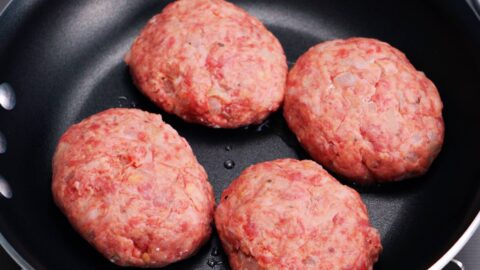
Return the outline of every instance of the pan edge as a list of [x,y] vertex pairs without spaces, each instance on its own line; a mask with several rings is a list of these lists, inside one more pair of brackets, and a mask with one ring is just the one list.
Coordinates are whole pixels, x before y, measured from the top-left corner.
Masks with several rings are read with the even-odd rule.
[[34,270],[34,268],[23,258],[7,240],[0,232],[0,245],[6,252],[22,269],[23,270]]
[[432,265],[428,270],[439,270],[446,266],[449,262],[453,260],[454,258],[461,250],[471,238],[476,231],[480,225],[480,210],[474,219],[465,231],[443,256]]

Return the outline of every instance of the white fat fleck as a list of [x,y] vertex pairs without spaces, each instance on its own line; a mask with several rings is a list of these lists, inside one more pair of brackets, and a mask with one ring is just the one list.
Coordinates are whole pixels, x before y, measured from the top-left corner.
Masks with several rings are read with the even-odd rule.
[[399,132],[400,126],[399,122],[397,120],[398,116],[398,112],[394,110],[388,110],[388,111],[384,113],[385,118],[384,119],[384,126],[388,131],[391,134],[395,134]]
[[398,70],[396,66],[393,62],[389,61],[381,61],[380,64],[384,70],[385,73],[389,74],[393,74],[397,72],[398,72]]
[[422,142],[422,136],[420,134],[416,133],[411,137],[411,141],[412,145],[416,146],[421,144]]
[[208,97],[217,97],[223,100],[229,100],[230,98],[230,94],[224,89],[219,86],[215,83],[209,90],[207,94]]
[[367,107],[370,112],[374,112],[377,111],[377,104],[376,106],[375,102],[371,102],[371,101],[367,103],[368,105],[368,107]]
[[148,164],[153,162],[153,150],[151,149],[148,150],[150,151],[147,151],[146,155],[143,161],[144,163]]
[[184,79],[180,76],[178,77],[177,77],[173,80],[173,84],[175,85],[179,85],[183,80]]
[[353,61],[353,66],[358,69],[366,69],[368,67],[368,63],[366,61],[360,60],[356,60],[358,61]]
[[417,96],[417,92],[413,89],[405,89],[403,92],[405,99],[408,103],[416,103],[420,98],[418,94]]
[[154,23],[157,21],[157,17],[155,16],[153,17],[149,20],[149,23],[153,24]]
[[347,72],[345,73],[343,73],[334,78],[334,82],[336,85],[344,87],[353,86],[357,83],[357,78],[354,74]]
[[428,139],[431,141],[436,141],[438,140],[438,136],[436,132],[431,131],[427,133]]
[[158,248],[157,246],[155,249],[156,252],[159,252],[160,250],[159,246]]
[[274,59],[275,57],[274,53],[273,55],[272,52],[269,50],[264,48],[264,49],[261,50],[260,55],[264,57],[264,59]]
[[81,184],[80,183],[79,181],[75,181],[74,184],[75,189],[79,190],[77,189],[79,189]]
[[88,212],[86,216],[88,220],[92,220],[96,219],[99,215],[99,213],[98,209],[95,208],[93,209],[92,210]]
[[222,105],[218,98],[213,97],[208,99],[209,108],[210,112],[215,113],[213,114],[219,113],[221,112],[222,106]]
[[403,72],[400,74],[402,81],[408,82],[406,81],[410,81],[414,79],[412,75],[408,72]]

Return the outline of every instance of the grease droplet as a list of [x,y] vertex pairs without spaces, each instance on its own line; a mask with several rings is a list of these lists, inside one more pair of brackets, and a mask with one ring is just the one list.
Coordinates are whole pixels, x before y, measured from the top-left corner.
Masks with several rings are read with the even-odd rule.
[[117,98],[118,104],[118,106],[122,108],[129,107],[130,103],[129,105],[128,98],[125,96],[120,96]]
[[226,147],[225,145],[225,151],[231,151],[232,150],[232,146],[231,145],[227,145]]
[[216,265],[214,260],[210,259],[207,260],[207,265],[211,267],[214,267]]
[[2,133],[0,133],[0,154],[2,154],[6,152],[7,148],[7,144],[6,139]]
[[233,169],[235,165],[234,161],[232,160],[226,160],[224,163],[224,167],[227,169]]
[[270,126],[270,120],[268,119],[266,120],[256,127],[255,130],[257,132],[262,132],[264,130],[269,128]]
[[217,261],[217,260],[213,258],[209,258],[207,261],[207,265],[213,268],[218,265],[222,265],[224,263],[221,261]]
[[212,250],[211,255],[214,256],[219,256],[219,249],[216,247],[215,246]]
[[7,110],[11,110],[15,107],[16,103],[16,99],[14,91],[12,87],[7,83],[4,83],[0,84],[0,104],[3,108]]
[[12,194],[13,195],[10,187],[7,181],[0,175],[0,194],[4,197],[8,199],[12,198]]

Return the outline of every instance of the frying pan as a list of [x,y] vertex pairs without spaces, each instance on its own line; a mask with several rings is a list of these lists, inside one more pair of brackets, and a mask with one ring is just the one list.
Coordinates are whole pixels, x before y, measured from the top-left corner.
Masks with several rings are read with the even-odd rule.
[[[90,115],[111,107],[135,107],[159,114],[189,141],[200,162],[206,168],[217,197],[242,170],[253,163],[284,157],[304,159],[308,157],[286,126],[280,112],[274,113],[264,124],[233,130],[219,130],[185,123],[153,106],[134,86],[122,58],[144,24],[170,1],[135,0],[92,0],[74,1],[16,0],[0,18],[0,83],[4,82],[0,88],[0,107],[0,176],[0,221],[1,243],[17,262],[26,269],[120,269],[101,256],[76,233],[54,204],[50,193],[52,155],[59,137],[71,125]],[[478,164],[480,120],[479,102],[480,98],[480,24],[471,8],[478,4],[455,0],[426,1],[408,0],[399,1],[351,0],[295,1],[281,0],[249,1],[234,2],[259,18],[281,40],[291,65],[310,46],[325,40],[355,36],[373,37],[386,41],[403,51],[417,68],[424,71],[436,84],[443,100],[446,135],[443,150],[426,175],[402,182],[365,187],[356,186],[368,208],[372,224],[380,230],[384,251],[374,269],[439,269],[451,259],[467,240],[480,221],[480,168]],[[228,264],[219,244],[216,234],[193,258],[172,265],[164,269],[228,269]],[[225,161],[233,161],[234,165],[225,167]]]

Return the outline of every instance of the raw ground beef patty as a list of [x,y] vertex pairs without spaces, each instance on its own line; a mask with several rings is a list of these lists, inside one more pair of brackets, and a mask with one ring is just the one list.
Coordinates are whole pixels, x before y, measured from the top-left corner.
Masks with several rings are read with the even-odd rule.
[[214,200],[213,192],[203,168],[197,161],[188,143],[171,127],[162,121],[161,116],[134,109],[110,109],[92,116],[69,128],[59,141],[53,160],[53,175],[52,190],[55,201],[77,231],[106,257],[118,265],[147,267],[162,266],[192,255],[210,236],[213,216]]
[[352,180],[362,183],[380,182],[399,180],[425,173],[441,149],[444,137],[444,124],[442,116],[442,103],[436,87],[422,72],[416,70],[403,53],[384,42],[365,38],[353,38],[345,40],[335,40],[322,43],[311,48],[300,57],[288,75],[287,89],[284,107],[284,114],[289,126],[312,157],[326,167]]
[[366,208],[357,192],[350,188],[339,183],[315,162],[306,160],[281,159],[257,164],[246,169],[224,192],[215,213],[216,226],[224,248],[228,256],[232,269],[237,270],[276,269],[315,270],[330,270],[334,269],[363,270],[371,269],[377,259],[382,248],[378,231],[370,226]]
[[180,0],[169,5],[159,14],[153,17],[144,28],[124,60],[129,66],[134,82],[141,91],[166,112],[173,113],[189,122],[194,122],[218,128],[232,128],[260,122],[279,107],[283,99],[287,72],[286,58],[280,43],[263,25],[260,21],[234,5],[222,0]]

